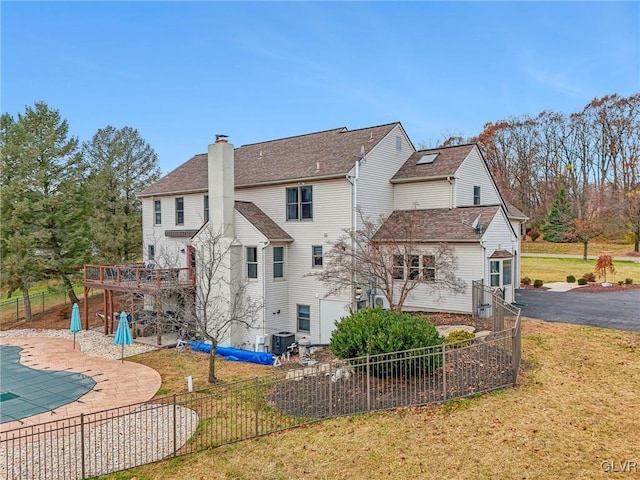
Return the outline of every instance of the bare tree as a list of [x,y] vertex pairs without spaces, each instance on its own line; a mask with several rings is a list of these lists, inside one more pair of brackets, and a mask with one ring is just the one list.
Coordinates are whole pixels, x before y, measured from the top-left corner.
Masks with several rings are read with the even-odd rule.
[[400,312],[410,292],[420,285],[425,285],[431,293],[439,293],[444,290],[457,293],[464,293],[466,286],[465,282],[456,276],[457,260],[452,249],[446,244],[438,244],[428,248],[416,238],[416,225],[408,215],[392,230],[387,228],[383,218],[376,220],[365,218],[360,214],[362,227],[356,231],[348,230],[337,240],[333,243],[327,255],[324,270],[313,274],[328,288],[327,295],[334,295],[351,288],[358,284],[368,284],[374,278],[376,287],[384,294],[392,311]]
[[207,223],[192,241],[195,251],[195,284],[193,289],[181,289],[172,291],[168,294],[174,305],[175,318],[170,320],[184,332],[190,331],[211,343],[208,381],[214,384],[217,380],[215,369],[215,349],[221,343],[232,338],[233,334],[243,328],[251,328],[256,324],[263,305],[263,298],[252,298],[247,290],[248,284],[243,274],[241,258],[241,247],[235,243],[233,238],[226,237],[223,232],[216,231]]

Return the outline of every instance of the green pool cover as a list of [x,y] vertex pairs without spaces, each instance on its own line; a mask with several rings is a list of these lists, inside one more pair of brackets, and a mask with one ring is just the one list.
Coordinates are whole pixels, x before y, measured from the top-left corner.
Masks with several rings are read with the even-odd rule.
[[[13,346],[0,346],[0,423],[10,422],[53,410],[63,405],[73,402],[94,388],[96,383],[91,377],[78,373],[48,370],[36,370],[24,365],[19,362],[21,347]],[[56,420],[54,415],[50,420]]]

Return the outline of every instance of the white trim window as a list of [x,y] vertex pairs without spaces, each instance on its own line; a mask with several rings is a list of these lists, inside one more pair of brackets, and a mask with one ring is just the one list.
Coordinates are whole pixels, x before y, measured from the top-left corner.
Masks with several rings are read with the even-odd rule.
[[284,265],[285,261],[284,256],[284,246],[273,246],[273,279],[284,279]]
[[303,305],[297,304],[297,330],[301,332],[310,333],[310,305]]
[[175,200],[175,219],[176,225],[184,225],[184,197],[176,197]]
[[474,186],[473,189],[473,205],[480,205],[481,203],[481,196],[480,191],[481,193],[481,187],[479,186]]
[[252,279],[257,279],[258,277],[257,247],[246,247],[246,266],[247,278]]
[[313,195],[312,186],[306,185],[307,186],[291,187],[286,189],[286,220],[304,220],[313,219]]
[[203,206],[203,213],[204,221],[205,223],[209,221],[209,197],[208,195],[204,195]]
[[435,255],[427,254],[424,255],[412,254],[406,255],[393,255],[392,273],[393,279],[400,280],[413,280],[429,282],[434,282],[436,278],[436,274]]
[[312,246],[312,267],[317,268],[322,268],[323,266],[323,249],[322,245],[318,245],[320,246]]
[[154,225],[161,225],[162,221],[161,204],[161,200],[154,200]]
[[501,262],[497,260],[491,260],[490,263],[490,287],[500,287],[501,268]]

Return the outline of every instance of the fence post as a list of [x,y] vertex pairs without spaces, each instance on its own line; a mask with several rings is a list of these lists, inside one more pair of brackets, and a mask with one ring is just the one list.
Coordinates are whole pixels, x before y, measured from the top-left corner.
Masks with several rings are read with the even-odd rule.
[[443,385],[443,402],[446,402],[447,398],[447,381],[446,360],[446,344],[442,343],[442,363]]
[[83,480],[86,478],[85,463],[85,440],[84,417],[84,413],[81,413],[80,417],[81,437],[81,477]]
[[16,321],[19,320],[19,305],[18,298],[16,298]]
[[43,291],[42,293],[42,306],[41,313],[45,311],[45,296]]
[[371,393],[370,380],[370,356],[371,355],[367,354],[366,359],[367,382],[367,411],[371,411],[371,396],[370,391]]
[[332,418],[333,416],[332,408],[333,406],[333,391],[332,393],[333,388],[332,369],[332,363],[333,362],[329,361],[329,392],[329,417]]
[[173,397],[173,456],[176,457],[177,455],[177,434],[176,430],[177,426],[177,410],[176,399],[176,395],[174,392]]
[[255,436],[258,437],[259,435],[259,381],[258,377],[255,377],[254,383],[255,389]]

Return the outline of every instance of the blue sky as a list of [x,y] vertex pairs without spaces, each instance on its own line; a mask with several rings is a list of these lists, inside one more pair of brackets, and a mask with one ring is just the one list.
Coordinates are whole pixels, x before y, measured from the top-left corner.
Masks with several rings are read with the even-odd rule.
[[476,135],[486,122],[548,110],[570,113],[581,110],[592,98],[617,93],[625,96],[640,90],[640,2],[389,2],[321,3],[125,2],[1,2],[1,111],[16,115],[40,99],[59,111],[69,122],[72,134],[87,142],[98,129],[110,125],[135,127],[158,153],[161,168],[165,174],[195,154],[204,152],[216,133],[226,133],[235,146],[343,126],[351,129],[401,121],[413,143],[435,145],[449,134]]

